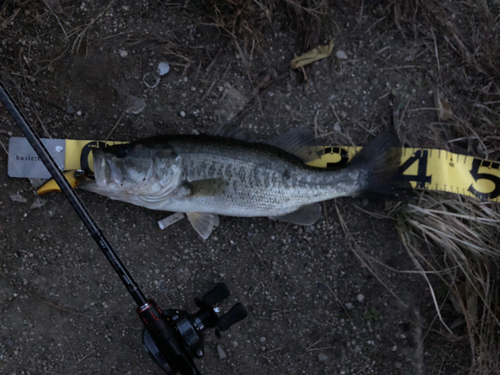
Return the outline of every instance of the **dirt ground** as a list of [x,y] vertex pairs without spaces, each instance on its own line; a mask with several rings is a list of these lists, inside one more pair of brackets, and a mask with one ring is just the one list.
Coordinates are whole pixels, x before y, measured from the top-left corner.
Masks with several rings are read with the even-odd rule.
[[[321,31],[306,43],[297,26],[278,18],[256,40],[241,31],[232,37],[209,18],[201,2],[121,1],[61,1],[62,13],[50,10],[43,1],[8,1],[0,6],[0,76],[41,136],[56,138],[132,140],[164,133],[204,133],[229,120],[263,139],[296,127],[306,127],[324,137],[325,143],[364,145],[389,124],[389,94],[396,95],[397,105],[407,112],[398,129],[404,143],[424,148],[440,144],[429,124],[435,121],[433,77],[439,74],[433,49],[426,42],[410,44],[396,27],[391,27],[383,14],[353,6],[335,4],[327,23],[321,24]],[[324,218],[314,227],[299,227],[262,218],[249,219],[225,217],[207,241],[201,240],[185,219],[162,232],[156,223],[167,214],[114,201],[80,190],[81,197],[148,297],[154,298],[164,308],[180,308],[194,312],[194,296],[200,296],[220,280],[226,282],[232,293],[222,310],[239,301],[249,310],[249,317],[218,338],[208,333],[205,358],[196,362],[203,374],[466,374],[470,362],[466,341],[451,344],[432,324],[436,318],[426,283],[412,274],[393,271],[414,269],[397,235],[393,221],[385,218],[385,203],[345,197],[325,204]],[[31,208],[37,197],[29,180],[8,178],[6,150],[0,149],[0,374],[161,374],[141,347],[141,325],[128,294],[64,197],[59,194],[43,196],[43,207]],[[290,60],[314,46],[327,43],[330,36],[336,42],[332,55],[307,67],[304,73],[290,69]],[[393,269],[381,267],[378,271],[391,293],[357,259],[339,222],[340,215],[362,250]],[[2,106],[0,110],[0,141],[7,147],[9,137],[21,135]],[[144,74],[154,71],[159,62],[169,62],[171,70],[154,89],[143,83]],[[144,99],[146,106],[139,114],[125,113],[132,97]],[[10,196],[19,192],[26,202],[14,201]],[[220,359],[218,344],[226,356]]]

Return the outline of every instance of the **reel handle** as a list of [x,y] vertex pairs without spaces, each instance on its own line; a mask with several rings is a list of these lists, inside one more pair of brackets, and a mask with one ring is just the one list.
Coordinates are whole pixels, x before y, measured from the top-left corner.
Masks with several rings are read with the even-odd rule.
[[238,302],[226,313],[219,318],[217,322],[217,327],[219,331],[224,331],[228,330],[231,326],[244,319],[248,316],[247,310],[245,308],[242,304]]
[[203,301],[204,302],[211,306],[213,306],[229,297],[230,293],[229,289],[225,283],[219,283],[211,290],[204,295],[202,299]]

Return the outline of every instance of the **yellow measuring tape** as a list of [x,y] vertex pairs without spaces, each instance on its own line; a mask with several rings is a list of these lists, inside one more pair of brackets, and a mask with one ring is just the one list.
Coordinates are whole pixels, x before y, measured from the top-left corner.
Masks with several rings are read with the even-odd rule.
[[[500,202],[500,162],[494,162],[437,149],[419,148],[403,148],[400,167],[395,178],[410,182],[413,188],[449,192],[495,202]],[[93,148],[116,144],[121,144],[126,142],[110,142],[79,140],[66,140],[65,170],[80,169],[92,169],[93,162],[92,153]],[[344,167],[360,148],[332,146],[324,146],[323,155],[318,159],[307,164],[318,167]]]

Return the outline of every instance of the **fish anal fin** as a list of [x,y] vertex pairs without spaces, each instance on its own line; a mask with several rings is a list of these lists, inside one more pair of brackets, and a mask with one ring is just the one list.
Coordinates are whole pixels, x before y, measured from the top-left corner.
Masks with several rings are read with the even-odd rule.
[[219,225],[219,220],[218,215],[209,213],[191,212],[186,213],[189,221],[193,227],[198,233],[202,238],[206,240],[210,235],[214,227]]
[[310,130],[302,128],[296,128],[298,129],[293,129],[283,134],[269,140],[264,143],[278,147],[300,158],[305,162],[309,162],[318,159],[320,156],[319,152],[321,148],[317,146],[315,135]]
[[270,217],[270,219],[277,220],[294,224],[301,225],[312,225],[316,223],[320,219],[321,215],[321,205],[318,203],[309,205],[303,206],[297,210],[288,214],[280,216]]

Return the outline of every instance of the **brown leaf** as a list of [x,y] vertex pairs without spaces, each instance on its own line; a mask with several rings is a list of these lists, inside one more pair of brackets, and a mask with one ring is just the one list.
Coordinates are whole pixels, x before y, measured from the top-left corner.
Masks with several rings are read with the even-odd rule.
[[453,113],[451,109],[451,107],[446,97],[441,93],[437,90],[435,92],[435,104],[438,111],[438,117],[440,121],[444,121],[448,120],[452,117]]

